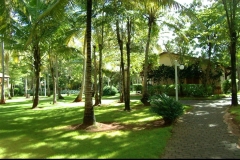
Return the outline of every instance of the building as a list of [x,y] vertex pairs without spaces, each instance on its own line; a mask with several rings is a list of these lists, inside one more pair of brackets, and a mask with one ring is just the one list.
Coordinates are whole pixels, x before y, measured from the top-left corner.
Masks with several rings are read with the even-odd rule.
[[[159,56],[159,63],[161,67],[161,65],[170,66],[175,66],[175,61],[176,59],[178,63],[184,65],[185,67],[186,68],[194,64],[198,64],[198,65],[201,69],[203,71],[206,73],[211,70],[213,74],[215,71],[219,71],[221,70],[220,66],[218,66],[207,59],[200,58],[188,56],[182,56],[178,54],[166,52],[162,52]],[[225,80],[223,72],[222,71],[222,76],[220,76],[220,78],[214,81],[209,80],[208,79],[207,84],[211,84],[215,86],[215,93],[222,93],[221,89],[221,85],[224,80]],[[202,77],[197,77],[192,76],[184,79],[184,84],[202,84],[203,80]],[[169,84],[174,84],[174,80],[173,79],[169,79],[166,81],[165,79],[165,82],[161,82],[161,84],[163,84],[167,82]],[[214,67],[220,67],[215,69]],[[178,68],[178,72],[180,72],[179,70]]]

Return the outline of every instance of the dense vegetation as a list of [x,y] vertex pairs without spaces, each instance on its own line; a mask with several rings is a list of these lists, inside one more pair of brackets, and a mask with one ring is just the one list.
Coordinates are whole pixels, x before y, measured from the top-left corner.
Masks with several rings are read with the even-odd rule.
[[[192,84],[188,85],[181,84],[179,89],[181,96],[208,96],[213,94],[215,81],[223,76],[223,92],[231,92],[231,106],[238,106],[237,93],[239,89],[237,83],[239,67],[238,58],[239,41],[238,37],[239,23],[239,0],[232,0],[212,1],[204,5],[201,0],[195,0],[188,5],[183,5],[173,0],[164,1],[158,0],[137,0],[133,1],[107,0],[79,0],[54,0],[50,1],[36,0],[23,1],[19,0],[2,0],[0,4],[0,20],[1,62],[2,78],[5,74],[11,76],[9,86],[6,81],[1,81],[1,97],[0,104],[6,104],[6,96],[10,99],[17,95],[32,96],[32,109],[38,108],[41,101],[38,95],[52,96],[52,105],[63,99],[62,91],[79,90],[73,102],[84,102],[83,124],[87,126],[95,124],[96,120],[94,112],[95,106],[101,106],[103,93],[109,95],[119,94],[119,103],[124,103],[124,111],[132,111],[130,94],[132,85],[141,89],[141,102],[146,106],[150,106],[150,97],[157,94],[162,93],[173,95],[175,86],[171,84],[156,85],[161,80],[174,79],[173,67],[166,67],[159,63],[159,54],[163,52],[176,53],[179,61],[186,66],[178,77],[180,81],[184,78],[192,77],[201,79],[201,85]],[[184,57],[196,57],[199,63],[206,62],[206,69],[202,69],[198,63]],[[172,38],[164,38],[163,34],[166,30],[173,33]],[[227,78],[232,83],[226,83]]]

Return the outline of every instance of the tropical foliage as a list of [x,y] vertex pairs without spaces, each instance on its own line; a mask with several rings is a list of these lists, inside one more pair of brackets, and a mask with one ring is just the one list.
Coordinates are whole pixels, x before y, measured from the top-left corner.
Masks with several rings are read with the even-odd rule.
[[166,125],[168,125],[174,123],[177,119],[179,117],[184,113],[184,109],[182,104],[171,97],[170,97],[165,94],[159,94],[151,97],[150,104],[151,102],[151,108],[150,108],[152,112],[156,113],[164,119]]
[[[173,0],[145,0],[127,1],[113,0],[101,1],[90,0],[86,1],[64,0],[54,0],[50,1],[34,0],[25,1],[17,0],[2,0],[0,4],[0,16],[1,66],[2,72],[11,76],[9,89],[2,88],[1,103],[5,103],[4,94],[5,90],[10,90],[9,97],[14,95],[14,87],[21,85],[25,95],[31,90],[33,101],[32,109],[37,108],[39,103],[39,95],[45,92],[46,96],[52,96],[54,105],[61,97],[61,90],[80,90],[74,102],[80,102],[84,98],[86,112],[84,122],[91,125],[95,122],[92,92],[94,91],[95,105],[100,105],[104,85],[116,86],[121,94],[119,98],[124,105],[125,110],[130,111],[130,84],[142,84],[142,97],[141,102],[145,105],[150,105],[149,100],[150,95],[148,86],[151,78],[157,81],[160,80],[173,79],[172,68],[158,64],[158,54],[164,51],[180,54],[180,60],[184,63],[183,56],[198,56],[199,61],[207,60],[207,70],[202,70],[195,64],[190,64],[185,70],[180,73],[180,79],[198,75],[202,82],[210,81],[213,86],[217,78],[223,73],[225,79],[231,79],[232,105],[236,106],[238,102],[236,93],[238,89],[236,72],[240,71],[237,59],[239,44],[238,36],[239,24],[239,0],[231,0],[213,1],[206,6],[199,0],[194,0],[190,5],[183,5]],[[161,36],[166,29],[174,33],[172,39]],[[164,41],[162,45],[159,40]]]

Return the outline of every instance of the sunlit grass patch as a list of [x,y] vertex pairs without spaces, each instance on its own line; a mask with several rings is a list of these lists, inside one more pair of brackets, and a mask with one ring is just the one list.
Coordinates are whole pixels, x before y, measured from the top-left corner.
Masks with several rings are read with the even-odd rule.
[[229,108],[229,112],[234,115],[234,120],[238,123],[240,123],[240,105],[236,106],[238,107],[231,107]]

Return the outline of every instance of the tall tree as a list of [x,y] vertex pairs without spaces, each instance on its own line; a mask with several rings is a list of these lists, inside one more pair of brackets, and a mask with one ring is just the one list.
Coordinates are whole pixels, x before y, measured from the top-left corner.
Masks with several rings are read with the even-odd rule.
[[226,15],[226,22],[227,20],[229,38],[230,40],[229,51],[231,58],[231,78],[232,92],[232,96],[231,105],[233,106],[237,106],[238,104],[237,90],[236,79],[236,52],[237,48],[238,32],[239,29],[237,25],[238,18],[237,17],[239,11],[240,11],[238,7],[239,7],[239,4],[240,0],[222,0],[222,4],[223,4]]
[[91,74],[92,68],[91,49],[91,35],[92,11],[92,0],[87,0],[87,18],[86,22],[87,40],[87,46],[86,69],[85,88],[85,105],[83,121],[83,125],[90,126],[88,125],[92,125],[96,122],[94,112],[94,107],[92,103],[92,92],[91,87],[92,89]]
[[[103,89],[102,83],[103,85],[102,80],[102,59],[103,55],[104,41],[104,24],[105,26],[104,22],[105,16],[103,11],[102,13],[101,26],[99,32],[96,26],[96,30],[98,35],[98,43],[99,53],[99,57],[98,74],[98,87],[96,89],[97,93],[96,91],[95,99],[97,99],[96,106],[98,103],[98,105],[100,104],[101,106],[102,102],[102,87]],[[103,3],[103,7],[104,9],[104,5]]]
[[125,90],[125,82],[124,67],[123,51],[123,40],[120,33],[119,21],[117,18],[116,23],[116,25],[117,39],[119,47],[120,53],[120,76],[121,74],[120,79],[121,79],[120,86],[121,90],[120,91],[120,102],[123,102]]
[[127,21],[127,40],[126,44],[127,56],[127,60],[126,77],[126,85],[125,85],[126,87],[124,95],[125,99],[125,110],[129,111],[131,110],[130,105],[130,61],[131,45],[131,41],[132,25],[132,21],[130,17],[129,17]]

